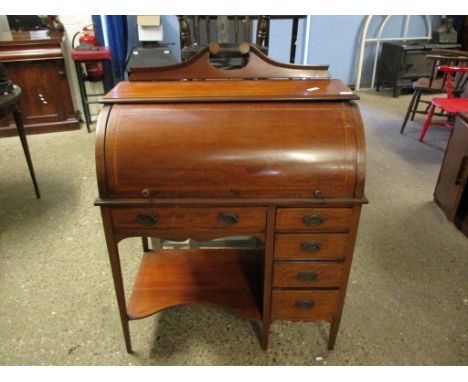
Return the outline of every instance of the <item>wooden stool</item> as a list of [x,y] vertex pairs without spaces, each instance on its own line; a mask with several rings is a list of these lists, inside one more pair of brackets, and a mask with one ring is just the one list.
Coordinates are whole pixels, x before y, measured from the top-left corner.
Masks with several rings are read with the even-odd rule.
[[0,95],[0,118],[3,118],[13,113],[13,115],[18,132],[24,152],[34,187],[37,198],[40,198],[40,194],[38,185],[36,179],[33,166],[30,155],[23,123],[21,113],[18,106],[18,101],[21,94],[21,88],[15,85],[12,92],[4,95]]

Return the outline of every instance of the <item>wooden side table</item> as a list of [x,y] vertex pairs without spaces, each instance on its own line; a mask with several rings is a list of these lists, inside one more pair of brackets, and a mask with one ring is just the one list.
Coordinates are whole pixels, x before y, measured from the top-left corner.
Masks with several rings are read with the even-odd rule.
[[39,188],[37,183],[31,158],[29,150],[25,132],[21,113],[19,109],[18,102],[21,95],[21,87],[14,85],[14,88],[12,92],[8,94],[0,95],[0,118],[13,114],[13,115],[24,152],[34,187],[37,198],[40,198],[40,193]]

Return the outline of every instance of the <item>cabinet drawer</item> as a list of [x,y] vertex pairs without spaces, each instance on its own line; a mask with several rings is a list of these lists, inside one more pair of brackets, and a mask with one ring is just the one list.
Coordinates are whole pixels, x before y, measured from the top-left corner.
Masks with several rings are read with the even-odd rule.
[[275,248],[274,255],[275,259],[288,259],[292,260],[311,259],[343,259],[346,255],[347,246],[349,234],[323,234],[317,233],[315,234],[281,234],[276,236],[275,243]]
[[277,210],[276,223],[276,228],[283,230],[334,230],[345,231],[350,228],[351,222],[352,208],[281,208]]
[[248,232],[260,232],[264,230],[266,219],[266,212],[265,208],[234,208],[230,207],[222,208],[196,208],[163,207],[159,208],[115,208],[111,210],[111,214],[113,223],[116,228],[127,229],[171,230],[176,229],[208,230],[213,229],[238,230]]
[[339,290],[325,291],[272,291],[272,320],[306,321],[321,320],[326,320],[330,321],[338,308],[339,294]]
[[341,282],[342,273],[343,267],[343,263],[315,262],[310,261],[306,262],[301,261],[297,262],[280,262],[276,261],[274,264],[273,287],[339,287]]

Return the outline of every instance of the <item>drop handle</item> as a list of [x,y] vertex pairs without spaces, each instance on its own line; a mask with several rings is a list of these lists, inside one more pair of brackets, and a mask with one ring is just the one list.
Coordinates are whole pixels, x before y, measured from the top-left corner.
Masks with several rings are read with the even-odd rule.
[[299,272],[297,276],[298,280],[303,281],[314,281],[318,278],[318,274],[316,272],[310,271],[302,271],[304,272]]
[[326,219],[325,216],[318,214],[310,214],[312,215],[307,215],[303,217],[303,223],[307,226],[317,226],[325,222]]
[[138,215],[136,219],[138,223],[139,223],[145,226],[150,226],[156,224],[158,220],[159,219],[157,215],[155,215],[147,213],[148,214],[142,214]]
[[237,223],[238,223],[239,219],[238,215],[235,213],[228,213],[224,212],[218,214],[218,222],[221,224],[226,226],[233,225]]
[[321,242],[317,241],[308,241],[301,243],[300,247],[302,251],[307,252],[314,252],[319,251],[322,247]]
[[295,302],[295,307],[300,310],[308,310],[313,308],[315,304],[314,300],[310,299],[300,299]]

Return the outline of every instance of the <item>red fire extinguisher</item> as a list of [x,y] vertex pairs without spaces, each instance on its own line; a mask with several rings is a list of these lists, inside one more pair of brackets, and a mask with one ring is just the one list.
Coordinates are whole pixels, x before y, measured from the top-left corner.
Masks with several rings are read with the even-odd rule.
[[[80,31],[76,33],[73,37],[72,42],[72,48],[79,50],[97,50],[97,46],[98,48],[96,37],[94,33],[93,24],[91,24],[86,26]],[[102,81],[104,73],[103,64],[99,60],[94,62],[89,62],[85,63],[86,70],[87,74],[87,80],[94,82]],[[75,47],[75,40],[78,35],[80,35],[79,39],[79,43],[78,47]]]

